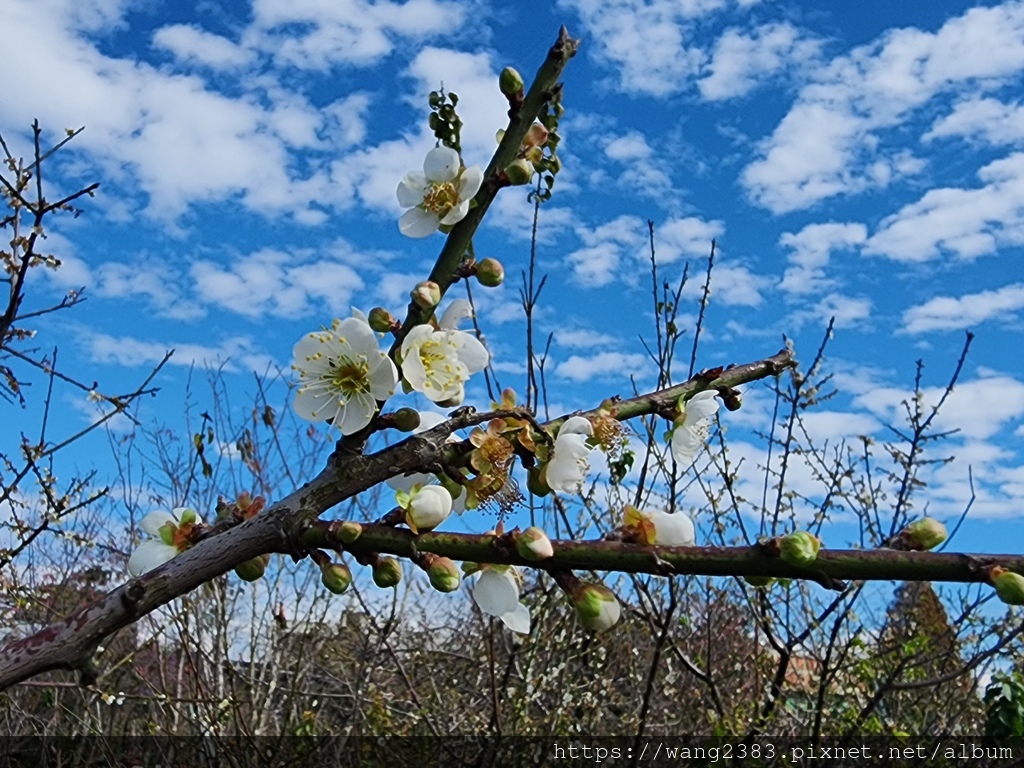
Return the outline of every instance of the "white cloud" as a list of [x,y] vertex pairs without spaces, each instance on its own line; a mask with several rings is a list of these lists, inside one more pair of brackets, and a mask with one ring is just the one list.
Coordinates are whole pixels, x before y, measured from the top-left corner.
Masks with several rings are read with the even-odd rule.
[[[710,287],[711,303],[721,303],[727,306],[757,307],[763,303],[762,291],[771,285],[772,280],[751,272],[747,267],[734,265],[719,261],[713,266]],[[681,295],[693,299],[698,299],[703,295],[704,285],[704,274],[692,271]]]
[[755,88],[758,84],[785,69],[803,65],[817,56],[820,46],[818,41],[801,40],[799,30],[787,23],[771,23],[760,26],[748,34],[737,28],[727,29],[716,42],[710,63],[707,67],[709,74],[698,81],[698,86],[703,97],[709,100],[721,100],[743,96]]
[[743,169],[742,182],[754,201],[778,214],[805,208],[825,198],[888,185],[894,177],[920,171],[921,161],[904,153],[888,151],[880,144],[880,132],[900,125],[915,110],[940,93],[970,85],[974,90],[994,89],[1013,78],[1024,66],[1024,4],[1010,2],[991,8],[974,8],[948,22],[934,34],[911,28],[889,30],[877,40],[836,59],[802,89],[796,103],[760,148],[760,157]]
[[556,366],[554,373],[559,378],[580,382],[604,378],[628,378],[632,376],[643,376],[651,367],[650,360],[642,354],[636,353],[602,352],[590,357],[574,355]]
[[952,253],[960,259],[969,260],[996,252],[999,247],[1024,243],[1024,153],[1015,153],[979,169],[978,176],[985,185],[971,189],[943,188],[929,190],[922,198],[883,220],[879,229],[867,242],[864,253],[880,254],[900,261],[921,262],[937,257],[944,251]]
[[365,288],[363,281],[352,267],[339,261],[327,259],[313,259],[308,255],[264,249],[235,260],[226,266],[210,261],[200,260],[192,264],[190,271],[197,297],[233,312],[252,318],[271,316],[284,317],[301,317],[316,313],[322,307],[337,315],[347,316],[354,293]]
[[227,338],[217,346],[192,343],[171,343],[147,341],[129,336],[115,336],[103,333],[87,332],[83,334],[83,342],[95,362],[130,367],[151,367],[160,362],[169,350],[175,351],[169,360],[168,365],[183,367],[193,366],[218,368],[230,372],[255,370],[261,373],[275,365],[273,360],[258,349],[252,339],[242,336]]
[[1014,283],[995,290],[989,290],[957,297],[944,296],[936,297],[922,304],[907,309],[903,314],[903,332],[912,334],[938,330],[958,330],[970,328],[991,319],[1007,320],[1015,318],[1017,312],[1024,308],[1024,283]]
[[186,24],[164,26],[153,35],[153,46],[169,52],[181,63],[194,63],[207,66],[216,70],[223,70],[241,67],[253,62],[254,54],[226,38]]
[[[649,231],[646,222],[635,216],[623,215],[592,229],[580,224],[576,228],[576,233],[584,243],[584,247],[568,254],[568,261],[581,285],[589,287],[600,287],[618,279],[631,284],[636,280],[635,260],[649,266]],[[669,219],[655,226],[655,246],[658,263],[666,264],[691,257],[706,257],[710,251],[711,241],[722,234],[725,226],[719,221],[708,221],[695,217]]]
[[922,138],[927,141],[948,137],[961,137],[971,139],[980,139],[992,145],[1016,144],[1024,140],[1024,107],[1017,103],[1007,104],[992,98],[979,98],[975,97],[959,102],[951,113],[937,120],[932,127]]
[[302,69],[325,71],[339,64],[366,66],[373,64],[392,52],[399,43],[407,39],[415,40],[447,34],[466,24],[467,7],[461,3],[436,0],[410,0],[406,3],[366,0],[253,0],[253,27],[250,34],[261,48],[273,53],[278,62]]
[[796,233],[783,233],[779,239],[779,245],[791,249],[788,258],[788,267],[779,286],[784,291],[791,294],[801,294],[816,293],[833,286],[834,282],[827,277],[825,270],[833,251],[851,249],[864,243],[867,237],[866,226],[858,223],[828,222],[808,225]]
[[[957,428],[964,439],[987,440],[1024,415],[1024,383],[1005,375],[996,375],[958,383],[935,420],[935,429],[940,432]],[[905,413],[901,402],[913,402],[913,393],[901,388],[877,387],[857,396],[855,403],[891,424],[903,423]],[[923,390],[923,405],[926,414],[937,404],[944,391],[944,387],[928,387]]]
[[797,327],[801,327],[809,322],[816,322],[824,328],[830,318],[835,318],[835,327],[840,328],[856,326],[871,316],[873,303],[869,298],[850,296],[834,292],[825,296],[813,306],[807,309],[794,312],[789,319]]
[[687,42],[694,39],[693,28],[695,20],[725,7],[725,0],[582,0],[560,0],[559,5],[573,9],[579,14],[587,33],[587,40],[594,42],[597,57],[611,63],[618,71],[618,88],[624,92],[666,96],[686,90],[707,56],[699,47],[688,47]]
[[562,329],[555,331],[555,342],[564,347],[579,348],[589,348],[612,345],[617,342],[613,336],[588,329],[579,328],[577,329]]

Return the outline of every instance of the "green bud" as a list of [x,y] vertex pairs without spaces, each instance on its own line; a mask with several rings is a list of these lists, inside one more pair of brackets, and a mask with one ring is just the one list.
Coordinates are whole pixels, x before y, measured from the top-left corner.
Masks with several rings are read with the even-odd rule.
[[807,532],[799,531],[782,538],[779,543],[781,560],[795,566],[804,567],[811,565],[817,558],[821,543],[817,537]]
[[524,87],[524,82],[517,70],[511,67],[505,67],[499,75],[499,86],[502,94],[508,97],[516,97],[521,93]]
[[574,596],[573,600],[578,619],[583,626],[594,631],[601,632],[608,630],[618,622],[621,614],[621,607],[616,597],[612,591],[603,585],[584,583]]
[[346,521],[341,524],[337,530],[338,537],[344,544],[350,544],[358,539],[362,533],[362,524],[352,521]]
[[350,569],[343,563],[329,563],[321,566],[322,573],[321,578],[322,584],[331,592],[335,594],[343,594],[348,590],[352,582],[352,575]]
[[253,582],[263,577],[266,567],[269,562],[269,555],[263,555],[246,561],[235,568],[235,574],[242,580],[248,582]]
[[752,586],[759,588],[770,586],[775,580],[773,577],[759,576],[743,576],[744,581]]
[[438,591],[446,593],[453,592],[459,588],[461,581],[461,575],[459,569],[452,560],[446,557],[437,557],[428,568],[428,575],[431,585]]
[[533,561],[539,561],[552,557],[554,553],[553,547],[549,538],[543,530],[535,526],[531,526],[517,535],[515,539],[515,543],[518,554],[525,559]]
[[420,415],[415,409],[404,407],[394,413],[394,422],[395,426],[399,431],[406,432],[411,432],[420,426]]
[[524,185],[530,183],[534,173],[534,169],[530,162],[524,158],[519,158],[505,168],[505,174],[508,180],[511,185]]
[[908,525],[900,532],[899,537],[909,551],[927,551],[943,543],[947,538],[948,534],[945,525],[934,518],[924,517]]
[[486,287],[496,287],[502,284],[505,274],[503,266],[497,259],[491,258],[486,258],[477,263],[476,268],[476,277],[480,284]]
[[381,307],[373,307],[368,314],[368,323],[374,332],[385,333],[390,332],[396,321],[394,317],[385,309]]
[[397,559],[390,557],[380,557],[373,566],[372,575],[374,583],[381,588],[391,588],[395,587],[400,583],[402,576],[402,568]]
[[1024,605],[1024,576],[998,566],[991,569],[992,582],[998,596],[1004,603],[1011,605]]

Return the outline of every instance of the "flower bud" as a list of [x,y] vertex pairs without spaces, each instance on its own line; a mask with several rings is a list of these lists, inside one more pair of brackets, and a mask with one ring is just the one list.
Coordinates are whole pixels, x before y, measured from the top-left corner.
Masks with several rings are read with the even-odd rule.
[[534,169],[530,162],[524,158],[519,158],[505,168],[505,174],[508,180],[511,185],[524,185],[530,183],[534,173]]
[[501,93],[507,97],[516,97],[521,93],[524,87],[524,82],[517,70],[511,67],[505,67],[499,75],[499,86]]
[[337,534],[340,541],[346,544],[350,544],[357,540],[362,533],[362,524],[352,521],[344,521],[338,529]]
[[440,287],[434,282],[429,280],[418,283],[411,293],[412,301],[418,306],[424,309],[431,309],[437,306],[441,298]]
[[554,555],[553,547],[549,538],[543,530],[535,526],[531,526],[517,535],[515,539],[515,543],[518,554],[527,560],[536,561],[547,559]]
[[321,566],[321,580],[324,587],[334,594],[343,594],[348,590],[352,582],[352,575],[348,566],[343,563],[327,563]]
[[408,495],[400,491],[395,495],[400,505],[405,511],[406,523],[414,533],[424,532],[432,530],[446,520],[451,513],[453,502],[451,494],[445,487],[438,485],[415,487]]
[[459,569],[452,560],[446,557],[437,557],[428,568],[428,575],[431,585],[438,591],[446,593],[453,592],[459,588],[461,581],[461,575]]
[[505,276],[503,265],[497,259],[491,258],[486,258],[477,263],[476,268],[476,277],[480,284],[486,287],[496,287],[502,284]]
[[395,558],[389,557],[380,557],[373,566],[372,573],[373,582],[379,587],[384,588],[389,588],[396,587],[401,580],[402,576],[402,568],[399,562]]
[[542,123],[534,123],[528,131],[522,145],[526,148],[533,148],[542,147],[548,141],[549,135],[548,129]]
[[584,583],[576,593],[573,599],[578,619],[585,627],[594,631],[601,632],[608,630],[618,622],[621,614],[621,607],[613,592],[603,585]]
[[248,582],[253,582],[258,580],[264,575],[266,567],[269,562],[269,555],[262,555],[246,561],[235,568],[235,574],[242,580]]
[[990,576],[998,597],[1005,603],[1011,605],[1024,605],[1024,576],[998,566],[991,569]]
[[369,311],[368,319],[368,323],[372,330],[381,333],[389,333],[397,321],[390,312],[381,307],[375,307]]
[[402,432],[412,432],[420,426],[421,420],[419,412],[414,409],[407,407],[402,407],[393,414],[395,428]]
[[810,566],[816,559],[822,542],[816,537],[808,532],[800,531],[783,537],[779,542],[780,552],[780,559],[792,565],[802,567]]
[[775,581],[774,577],[760,576],[742,576],[745,582],[754,587],[760,588],[770,586]]
[[906,526],[899,534],[899,538],[908,551],[927,551],[943,543],[947,537],[947,530],[943,523],[931,517],[924,517]]

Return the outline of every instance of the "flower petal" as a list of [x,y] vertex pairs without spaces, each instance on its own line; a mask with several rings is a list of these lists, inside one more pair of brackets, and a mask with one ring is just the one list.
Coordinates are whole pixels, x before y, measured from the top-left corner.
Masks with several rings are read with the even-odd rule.
[[461,166],[461,161],[459,155],[454,149],[444,146],[439,146],[429,151],[424,161],[424,175],[428,181],[442,183],[452,181],[457,175]]
[[396,192],[399,204],[405,208],[413,207],[422,204],[427,184],[426,178],[423,173],[416,172],[412,172],[407,174],[399,185]]
[[133,577],[141,575],[156,568],[172,559],[177,553],[176,548],[159,541],[145,541],[131,555],[127,567],[129,572]]
[[514,576],[510,570],[500,571],[491,568],[482,570],[473,588],[473,599],[484,613],[498,617],[513,611],[519,603],[519,589]]
[[460,334],[459,339],[458,358],[465,366],[469,374],[475,373],[484,369],[490,361],[490,354],[486,347],[472,334],[465,332],[455,332]]
[[559,439],[564,435],[569,435],[574,434],[590,436],[593,434],[593,427],[590,421],[584,417],[580,416],[573,416],[565,421],[560,428],[558,435]]
[[469,211],[469,200],[465,199],[460,202],[451,208],[447,214],[439,222],[445,225],[454,225],[463,219]]
[[513,611],[501,615],[500,619],[510,630],[522,634],[529,634],[530,630],[531,620],[529,608],[520,602]]
[[437,230],[439,223],[439,217],[418,207],[407,210],[401,217],[399,221],[400,232],[407,237],[416,238],[423,238],[432,234]]
[[164,524],[170,523],[177,528],[178,519],[171,513],[161,510],[151,512],[144,516],[140,522],[140,528],[151,536],[160,537],[160,529]]
[[706,427],[692,426],[684,426],[675,428],[671,440],[671,452],[677,463],[689,463],[695,458],[702,448],[708,433]]
[[344,435],[354,434],[364,428],[371,420],[376,410],[376,401],[370,393],[360,393],[351,398],[340,410],[340,421],[335,419],[334,426]]
[[475,165],[465,168],[460,178],[459,191],[459,199],[468,201],[476,195],[482,185],[483,177],[483,170],[478,166]]
[[471,318],[473,315],[472,306],[468,300],[459,298],[450,303],[441,317],[438,324],[442,330],[455,330],[460,322],[464,319]]
[[322,421],[334,415],[331,411],[331,404],[337,400],[326,389],[310,389],[300,387],[295,396],[292,405],[297,415],[304,420],[313,422]]
[[693,522],[687,515],[678,512],[673,514],[665,512],[656,511],[650,514],[655,530],[654,544],[668,546],[693,546],[695,542],[695,534]]
[[398,381],[397,369],[392,360],[384,354],[380,354],[375,361],[371,355],[368,375],[370,386],[370,393],[378,400],[385,400],[393,395]]
[[715,396],[716,392],[713,390],[708,390],[699,393],[685,403],[685,425],[689,426],[695,424],[701,420],[712,417],[719,409],[719,403]]

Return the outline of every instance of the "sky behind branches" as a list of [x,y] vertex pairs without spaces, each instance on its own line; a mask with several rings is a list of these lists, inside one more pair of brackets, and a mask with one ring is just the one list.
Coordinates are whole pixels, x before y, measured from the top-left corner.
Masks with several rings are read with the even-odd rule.
[[[1024,504],[1024,366],[1019,355],[1024,307],[1024,4],[866,2],[836,6],[748,0],[577,0],[507,4],[464,1],[265,0],[187,4],[106,0],[1,0],[7,86],[0,94],[0,127],[17,154],[29,155],[28,126],[36,117],[54,140],[68,127],[87,127],[60,159],[54,188],[65,193],[97,179],[103,187],[79,219],[58,221],[47,242],[64,267],[32,288],[53,297],[85,285],[89,302],[42,325],[63,339],[61,361],[110,392],[124,390],[173,347],[176,353],[156,384],[165,390],[139,416],[157,418],[174,408],[190,365],[221,365],[238,388],[251,387],[252,373],[288,367],[294,341],[336,317],[382,305],[402,317],[411,286],[428,273],[443,237],[412,241],[398,234],[395,188],[405,173],[419,169],[433,139],[426,126],[427,94],[441,83],[459,96],[465,163],[486,166],[508,108],[496,87],[498,71],[513,64],[529,79],[563,24],[584,43],[566,71],[560,173],[553,198],[540,212],[538,265],[549,276],[538,317],[539,337],[554,334],[547,369],[552,415],[596,405],[606,396],[650,389],[657,374],[637,338],[653,336],[647,219],[654,222],[661,275],[675,282],[688,262],[693,277],[702,274],[713,237],[718,243],[711,302],[697,367],[745,362],[775,353],[789,335],[801,359],[811,359],[831,316],[837,329],[825,364],[842,394],[806,419],[819,445],[865,434],[885,440],[912,385],[915,359],[924,358],[928,398],[938,398],[970,330],[978,335],[960,381],[938,425],[961,430],[934,453],[957,461],[925,470],[930,514],[950,521],[970,496],[968,466],[974,470],[976,519],[1016,521]],[[516,288],[528,257],[532,209],[522,188],[502,192],[476,239],[476,253],[502,260],[510,279],[501,289],[474,291],[500,383],[523,391],[525,326]],[[772,402],[767,389],[754,388],[739,413],[722,415],[738,454],[756,467],[764,448],[748,431],[768,428]],[[1013,549],[995,526],[978,523],[961,545],[973,549]],[[70,395],[61,400],[70,428],[86,423],[88,405]],[[696,318],[701,280],[686,286],[683,327]],[[466,402],[487,405],[481,380],[474,380]],[[793,481],[812,486],[808,470]]]

